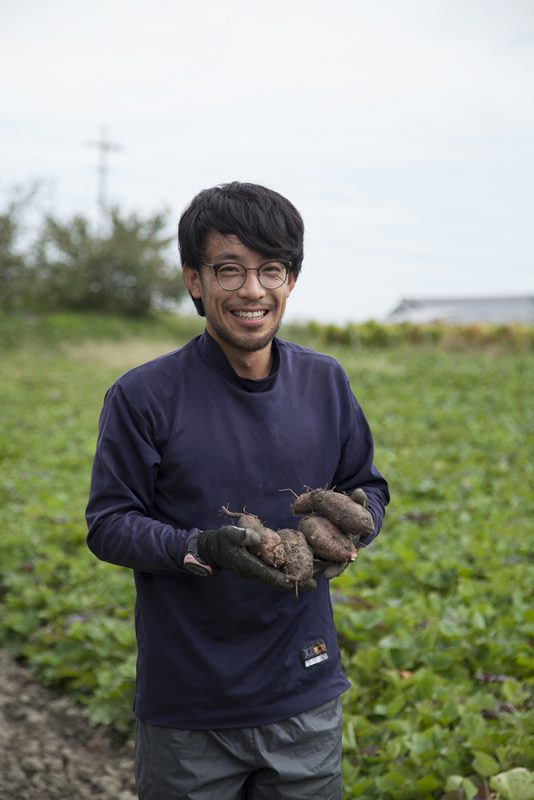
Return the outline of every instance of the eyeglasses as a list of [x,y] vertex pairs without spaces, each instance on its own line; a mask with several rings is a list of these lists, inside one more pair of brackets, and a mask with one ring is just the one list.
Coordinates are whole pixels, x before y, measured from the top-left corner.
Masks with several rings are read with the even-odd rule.
[[275,289],[280,287],[286,282],[289,272],[291,266],[291,262],[275,261],[269,261],[262,264],[257,268],[246,268],[240,264],[231,262],[226,262],[218,264],[212,264],[206,263],[203,265],[213,269],[218,283],[221,288],[228,291],[233,291],[239,289],[245,284],[248,271],[256,271],[259,282],[263,288],[270,289]]

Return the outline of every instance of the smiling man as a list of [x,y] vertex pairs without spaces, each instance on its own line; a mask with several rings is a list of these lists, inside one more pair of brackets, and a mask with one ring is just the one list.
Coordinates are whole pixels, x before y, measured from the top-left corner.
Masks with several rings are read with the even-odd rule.
[[193,298],[202,303],[207,322],[206,330],[220,346],[237,373],[243,377],[260,378],[268,374],[271,363],[271,343],[280,326],[287,299],[295,285],[296,275],[290,260],[270,259],[266,261],[265,256],[250,249],[233,234],[227,235],[212,230],[207,232],[203,252],[204,261],[196,267],[183,264],[184,280]]
[[179,240],[185,283],[199,314],[206,317],[205,332],[178,350],[125,373],[107,392],[101,416],[87,514],[89,547],[99,558],[134,570],[137,593],[136,777],[141,800],[287,800],[341,799],[341,694],[350,686],[342,671],[329,594],[329,582],[345,565],[315,561],[314,575],[298,587],[288,575],[257,557],[258,533],[231,525],[221,508],[254,513],[271,529],[296,528],[288,488],[299,494],[305,487],[328,487],[349,494],[358,488],[358,502],[367,505],[374,530],[360,541],[364,547],[379,533],[389,495],[386,482],[373,464],[373,436],[342,368],[334,359],[277,338],[286,303],[297,282],[303,258],[303,222],[297,209],[283,196],[262,186],[236,182],[208,189],[196,196],[180,217]]

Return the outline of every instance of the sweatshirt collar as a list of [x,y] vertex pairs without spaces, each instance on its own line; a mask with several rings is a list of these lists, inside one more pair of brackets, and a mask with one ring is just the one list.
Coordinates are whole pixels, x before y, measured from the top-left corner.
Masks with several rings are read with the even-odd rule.
[[268,376],[256,380],[244,378],[238,375],[230,364],[224,352],[217,342],[211,336],[206,330],[197,339],[197,347],[202,360],[211,368],[245,390],[251,392],[261,392],[269,390],[274,384],[279,367],[280,357],[277,339],[273,338],[272,347],[273,358],[271,371]]

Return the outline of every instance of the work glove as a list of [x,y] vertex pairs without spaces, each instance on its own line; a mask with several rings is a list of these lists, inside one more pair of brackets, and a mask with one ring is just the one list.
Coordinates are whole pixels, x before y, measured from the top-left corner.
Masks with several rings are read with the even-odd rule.
[[[257,548],[260,543],[260,534],[249,528],[244,528],[228,525],[215,530],[195,531],[188,537],[183,565],[186,570],[198,575],[205,576],[212,574],[214,569],[225,569],[245,578],[258,581],[277,589],[295,592],[295,582],[282,572],[270,566],[251,553],[248,548]],[[298,591],[309,591],[317,587],[315,581],[311,579],[303,585],[298,586]]]
[[327,561],[315,558],[314,563],[313,578],[321,577],[330,580],[342,574],[353,561],[339,562]]
[[359,487],[354,490],[350,495],[352,500],[367,509],[369,505],[367,496],[363,488]]

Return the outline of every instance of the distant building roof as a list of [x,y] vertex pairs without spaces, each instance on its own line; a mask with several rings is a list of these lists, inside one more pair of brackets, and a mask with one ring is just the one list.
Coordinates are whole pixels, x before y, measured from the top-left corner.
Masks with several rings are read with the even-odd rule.
[[405,298],[400,303],[389,315],[385,321],[389,323],[411,322],[421,324],[435,322],[442,322],[450,324],[472,324],[481,323],[506,324],[513,323],[534,324],[534,296],[525,296],[521,297],[443,298]]

